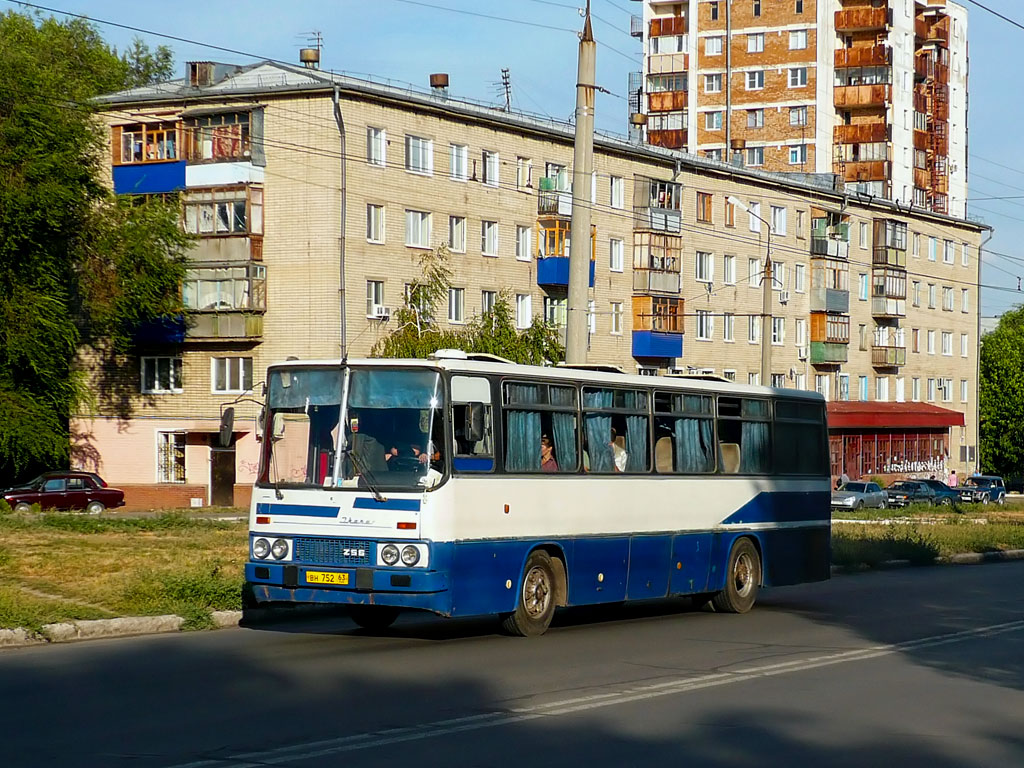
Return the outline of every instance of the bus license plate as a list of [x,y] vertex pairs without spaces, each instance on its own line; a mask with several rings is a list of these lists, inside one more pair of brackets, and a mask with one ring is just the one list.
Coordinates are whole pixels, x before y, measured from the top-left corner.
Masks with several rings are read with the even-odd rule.
[[345,572],[338,573],[332,572],[326,572],[306,571],[305,578],[307,583],[334,585],[349,585],[349,573]]

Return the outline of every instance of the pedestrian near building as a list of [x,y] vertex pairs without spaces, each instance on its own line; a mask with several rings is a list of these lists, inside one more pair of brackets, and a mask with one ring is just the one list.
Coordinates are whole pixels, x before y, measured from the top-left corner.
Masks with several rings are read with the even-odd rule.
[[949,475],[948,485],[953,488],[957,487],[958,483],[957,473],[954,468]]

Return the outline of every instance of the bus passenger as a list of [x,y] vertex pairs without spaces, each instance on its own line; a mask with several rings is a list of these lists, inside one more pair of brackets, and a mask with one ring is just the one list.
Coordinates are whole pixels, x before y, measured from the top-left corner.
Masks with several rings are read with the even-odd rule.
[[626,451],[617,441],[617,435],[616,431],[613,427],[611,430],[611,439],[609,444],[612,450],[614,461],[615,472],[624,472],[627,464],[628,455]]
[[541,436],[541,472],[558,472],[558,466],[553,453],[553,444],[551,438],[546,434]]

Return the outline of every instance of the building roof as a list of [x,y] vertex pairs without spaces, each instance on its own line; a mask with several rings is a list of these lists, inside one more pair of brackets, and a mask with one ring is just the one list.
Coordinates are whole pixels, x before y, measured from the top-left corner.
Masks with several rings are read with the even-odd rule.
[[[341,93],[374,97],[426,109],[440,110],[471,119],[501,123],[511,129],[539,132],[572,143],[575,129],[572,123],[518,111],[508,112],[494,105],[449,96],[447,92],[421,90],[410,84],[371,80],[294,65],[274,60],[266,60],[249,65],[237,66],[213,62],[219,77],[214,83],[199,87],[191,85],[186,78],[134,88],[97,97],[94,102],[111,111],[128,106],[211,103],[305,92],[330,92],[337,88]],[[677,172],[684,167],[691,171],[730,175],[749,182],[768,184],[834,201],[839,209],[847,199],[866,206],[890,210],[893,214],[912,215],[981,230],[991,229],[988,225],[904,205],[866,194],[846,192],[834,174],[782,173],[759,170],[629,140],[625,137],[595,131],[594,145],[602,149],[676,164]]]
[[916,428],[943,429],[954,426],[965,426],[965,418],[963,413],[926,403],[860,402],[841,401],[827,403],[828,424],[830,429],[899,429]]

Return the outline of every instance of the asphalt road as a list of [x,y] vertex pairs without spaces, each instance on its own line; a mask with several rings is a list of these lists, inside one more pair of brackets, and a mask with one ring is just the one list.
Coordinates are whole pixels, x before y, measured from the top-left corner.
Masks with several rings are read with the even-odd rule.
[[0,651],[0,766],[227,768],[243,766],[655,766],[1009,766],[1024,766],[1024,561],[983,566],[918,568],[838,577],[827,583],[766,591],[754,611],[743,616],[687,611],[683,601],[565,613],[542,639],[500,637],[493,621],[443,621],[420,616],[405,617],[389,634],[370,635],[339,618],[218,631]]

